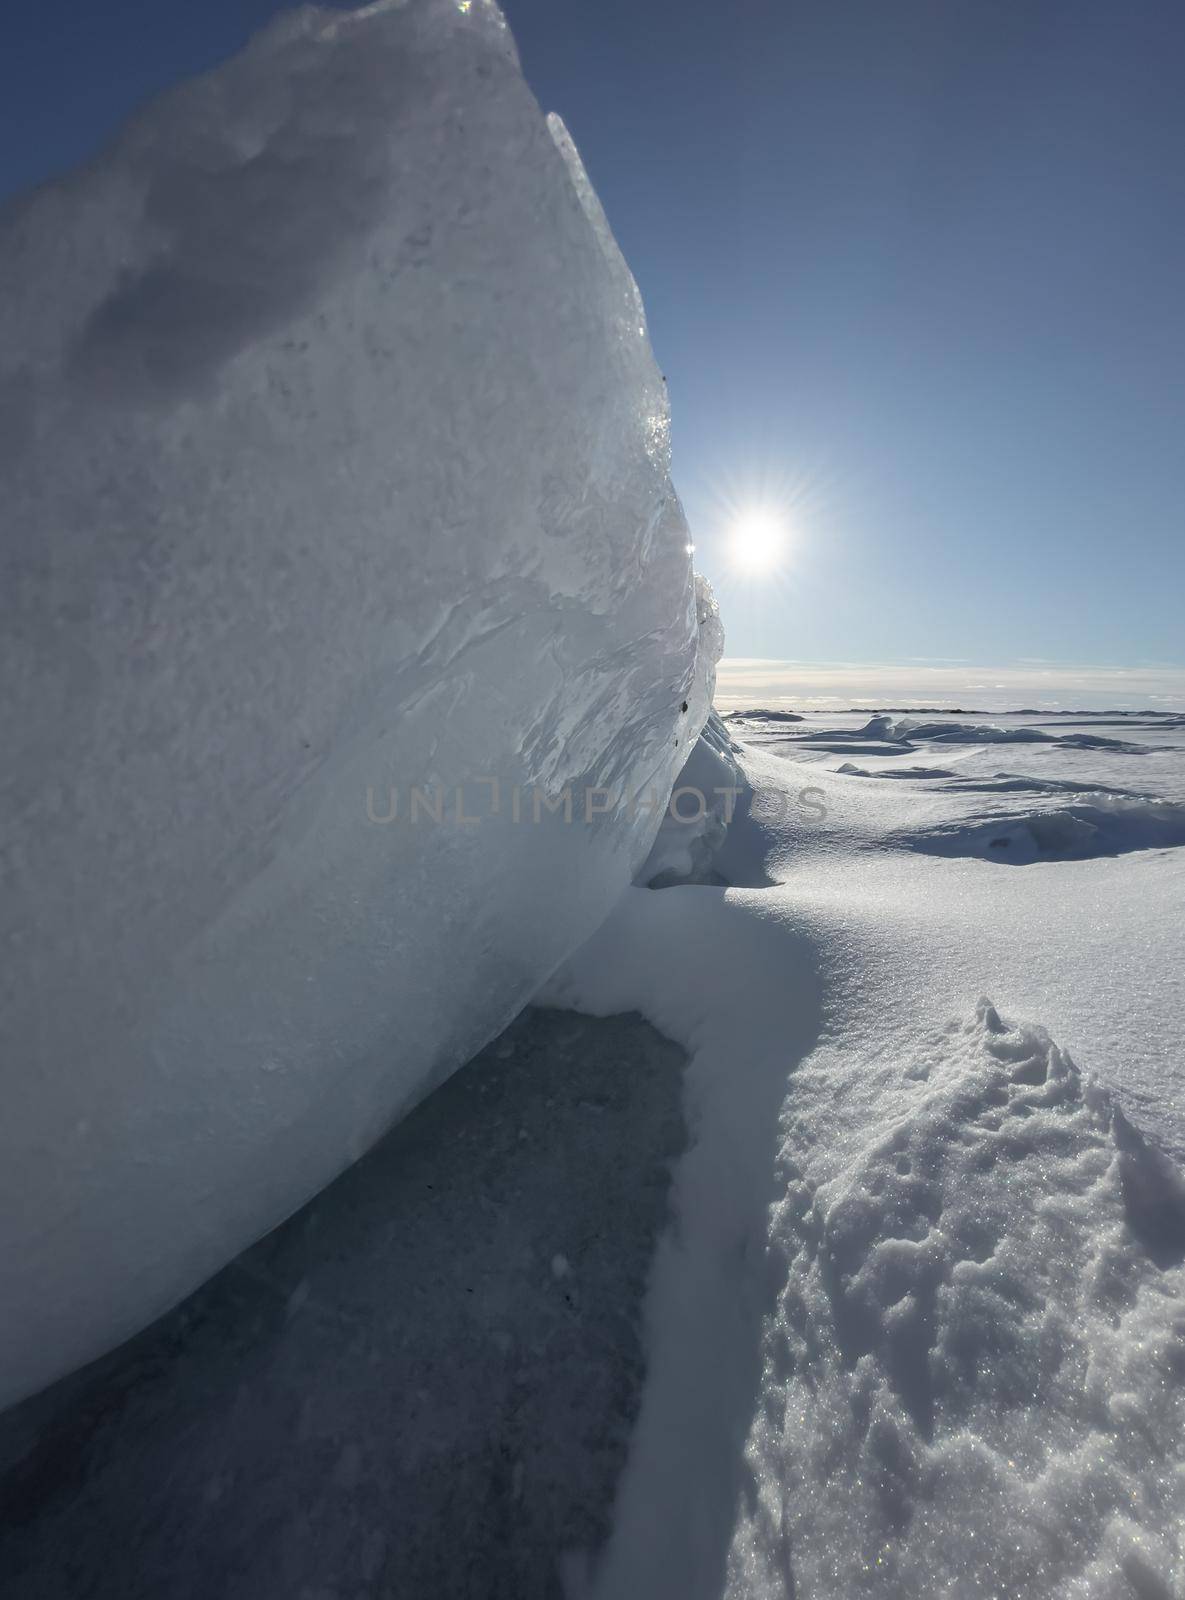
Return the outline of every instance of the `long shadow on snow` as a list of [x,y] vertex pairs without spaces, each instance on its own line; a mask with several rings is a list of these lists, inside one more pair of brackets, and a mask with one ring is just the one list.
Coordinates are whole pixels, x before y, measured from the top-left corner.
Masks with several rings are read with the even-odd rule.
[[[671,883],[633,891],[556,979],[554,996],[602,1015],[637,1007],[661,1030],[690,1049],[684,1092],[692,1138],[673,1176],[674,1226],[659,1239],[649,1305],[650,1349],[654,1359],[620,1489],[611,1537],[596,1571],[596,1593],[617,1600],[716,1600],[726,1586],[729,1552],[739,1511],[761,1493],[744,1450],[762,1393],[763,1330],[784,1285],[782,1262],[770,1248],[769,1209],[782,1195],[778,1156],[791,1077],[821,1036],[823,988],[816,938],[761,891],[777,884],[767,864],[778,841],[752,813],[755,792],[744,782],[710,883]],[[793,1600],[794,1574],[787,1564],[784,1594]]]
[[596,1019],[529,1011],[325,1192],[136,1340],[0,1418],[0,1557],[6,1600],[291,1600],[298,1595],[555,1600],[566,1551],[594,1549],[603,1539],[643,1380],[638,1316],[656,1239],[666,1220],[670,1164],[685,1141],[681,1104],[682,1053],[635,1016]]
[[770,1248],[769,1209],[782,1196],[778,1159],[793,1073],[818,1040],[823,1018],[817,939],[765,890],[686,884],[655,892],[636,887],[555,981],[555,997],[605,1015],[637,1005],[659,1029],[691,1050],[684,1083],[691,1143],[674,1171],[675,1226],[658,1241],[649,1314],[651,1367],[604,1557],[597,1570],[597,1595],[613,1600],[717,1600],[725,1588],[729,1551],[739,1509],[760,1492],[744,1454],[761,1396],[764,1328],[784,1283],[782,1264]]

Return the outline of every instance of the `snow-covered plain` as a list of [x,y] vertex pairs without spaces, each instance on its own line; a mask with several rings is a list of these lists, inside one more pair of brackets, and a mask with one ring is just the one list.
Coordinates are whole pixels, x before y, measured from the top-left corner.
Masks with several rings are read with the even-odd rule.
[[[562,124],[541,118],[490,0],[384,0],[353,15],[294,12],[229,66],[153,106],[91,170],[30,198],[0,219],[0,465],[6,481],[4,826],[2,1395],[13,1398],[137,1328],[328,1181],[530,999],[619,1020],[594,1027],[528,1016],[380,1150],[135,1346],[9,1413],[0,1429],[7,1545],[22,1596],[533,1594],[620,1600],[890,1596],[1161,1600],[1185,1592],[1185,1237],[1182,944],[1185,911],[1185,718],[913,715],[707,717],[721,628],[668,477],[666,402],[636,290]],[[412,789],[451,797],[451,826],[397,818]],[[685,823],[624,802],[669,790],[681,767]],[[552,811],[567,789],[610,797],[585,818]],[[645,1305],[645,1382],[634,1311],[656,1232]],[[495,793],[545,798],[527,825]]]
[[[553,981],[554,1001],[601,1014],[636,1008],[690,1052],[686,1106],[693,1144],[675,1172],[675,1225],[659,1247],[649,1304],[651,1370],[596,1591],[599,1597],[833,1596],[1170,1597],[1185,1586],[1185,1192],[1174,1156],[1185,1150],[1184,851],[1174,822],[1150,836],[1185,800],[1185,755],[1179,722],[1139,717],[1036,726],[1032,718],[932,719],[911,729],[886,718],[811,716],[800,722],[731,718],[751,791],[714,862],[721,883],[631,890],[613,917]],[[986,829],[1009,849],[981,848]]]
[[[1185,1497],[1185,1195],[1180,1178],[1183,849],[1163,846],[1005,866],[996,854],[936,855],[915,845],[931,832],[1074,806],[1083,792],[1185,799],[1185,761],[1173,728],[1129,719],[1077,729],[1143,749],[991,735],[982,723],[888,742],[864,718],[711,720],[680,780],[739,788],[727,831],[708,807],[676,846],[669,825],[606,925],[554,978],[545,999],[613,1016],[609,1022],[530,1012],[329,1190],[138,1341],[0,1418],[0,1561],[19,1600],[172,1595],[506,1596],[506,1600],[764,1600],[881,1595],[897,1600],[1170,1600],[1181,1592]],[[630,1011],[687,1050],[679,1111],[679,1056]],[[848,772],[853,742],[881,745]]]

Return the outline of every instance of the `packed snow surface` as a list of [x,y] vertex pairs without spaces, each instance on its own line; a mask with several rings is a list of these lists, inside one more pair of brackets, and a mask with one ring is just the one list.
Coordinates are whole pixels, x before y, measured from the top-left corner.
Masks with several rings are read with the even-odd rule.
[[[813,741],[710,717],[676,785],[736,790],[731,816],[689,804],[663,822],[653,852],[604,924],[554,977],[546,997],[610,1019],[530,1012],[326,1192],[137,1341],[8,1412],[0,1426],[0,1560],[19,1596],[173,1594],[389,1596],[393,1591],[636,1600],[966,1599],[1163,1600],[1185,1592],[1185,1130],[1180,1059],[1185,851],[1162,845],[1076,859],[1049,855],[1009,872],[990,859],[922,852],[916,839],[993,806],[996,828],[1103,793],[1170,805],[1185,802],[1183,752],[1150,730],[1147,754],[1018,740],[1005,775],[993,740],[935,741],[943,763],[887,751],[857,772]],[[630,1011],[641,1011],[687,1055],[667,1046]]]
[[0,218],[0,454],[6,538],[0,587],[4,873],[0,1038],[3,1073],[0,1398],[12,1398],[132,1332],[335,1175],[406,1108],[504,1026],[561,956],[593,931],[647,855],[662,810],[629,803],[642,790],[664,797],[706,717],[720,628],[708,593],[693,586],[686,526],[668,477],[668,408],[637,292],[564,127],[539,113],[492,0],[384,0],[359,12],[291,12],[232,63],[153,104],[92,167],[13,206]]
[[[687,1115],[693,1141],[674,1172],[674,1225],[658,1247],[648,1306],[650,1368],[609,1540],[594,1579],[597,1600],[789,1600],[792,1596],[1031,1600],[1162,1600],[1185,1592],[1185,1141],[1184,1000],[1185,858],[1175,826],[1185,799],[1185,762],[1171,727],[1142,726],[1136,739],[1021,737],[1022,719],[916,726],[896,745],[862,717],[818,718],[789,733],[782,722],[730,718],[746,800],[699,882],[629,891],[609,921],[553,979],[551,998],[602,1015],[636,1008],[688,1050]],[[999,836],[1031,841],[1030,863],[1013,873],[968,847],[987,804]],[[878,766],[856,768],[833,753],[870,738],[881,745]],[[1073,849],[1086,825],[1111,832],[1108,848]],[[961,848],[929,854],[941,830]],[[1001,742],[1015,769],[997,775]]]
[[947,855],[973,855],[1004,863],[1021,864],[1052,858],[1076,859],[1185,845],[1185,806],[1161,799],[1117,796],[1104,792],[1081,791],[1071,803],[979,821],[974,817],[910,834],[907,841],[916,849]]
[[998,723],[970,723],[949,719],[926,721],[910,718],[893,718],[882,714],[872,718],[856,736],[862,738],[881,738],[895,743],[924,742],[940,744],[1001,743],[1013,744],[1042,743],[1102,749],[1109,748],[1133,751],[1143,749],[1139,745],[1090,732],[1063,734],[1032,726],[1002,725]]

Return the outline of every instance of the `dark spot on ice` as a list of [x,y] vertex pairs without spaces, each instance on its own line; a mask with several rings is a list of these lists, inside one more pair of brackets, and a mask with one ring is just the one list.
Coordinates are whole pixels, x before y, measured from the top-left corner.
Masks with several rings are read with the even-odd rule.
[[681,712],[685,714],[689,710],[688,702],[684,700],[681,706]]

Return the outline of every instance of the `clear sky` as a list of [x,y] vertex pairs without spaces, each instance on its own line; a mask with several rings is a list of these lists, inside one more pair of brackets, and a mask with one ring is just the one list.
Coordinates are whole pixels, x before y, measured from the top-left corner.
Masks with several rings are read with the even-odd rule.
[[[701,565],[718,584],[732,656],[819,662],[1041,663],[1102,666],[1185,664],[1185,6],[1174,0],[505,0],[526,69],[542,103],[565,117],[644,294],[655,348],[672,390],[676,482],[686,504]],[[0,71],[0,190],[21,188],[84,156],[146,95],[225,56],[277,7],[269,1],[45,0],[10,17]],[[753,579],[731,570],[726,536],[737,511],[759,501],[785,515],[791,539],[780,571]]]

